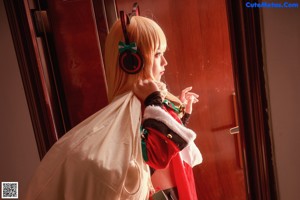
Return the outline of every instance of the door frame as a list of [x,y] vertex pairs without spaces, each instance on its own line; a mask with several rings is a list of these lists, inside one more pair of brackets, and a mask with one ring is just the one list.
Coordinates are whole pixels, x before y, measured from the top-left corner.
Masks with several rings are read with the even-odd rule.
[[227,13],[229,25],[229,31],[232,57],[233,73],[237,98],[238,115],[239,121],[239,126],[243,148],[247,190],[248,195],[248,199],[263,200],[274,200],[278,199],[278,193],[277,182],[275,174],[275,162],[274,153],[272,147],[271,131],[269,125],[268,101],[267,100],[266,85],[264,73],[261,24],[260,11],[258,8],[250,9],[245,6],[244,1],[237,1],[233,3],[231,0],[226,0],[227,9]]
[[[228,15],[230,42],[231,46],[233,69],[237,99],[237,104],[239,116],[239,123],[243,153],[245,168],[244,166],[247,189],[247,199],[256,200],[274,200],[278,199],[278,193],[276,177],[274,171],[274,153],[272,147],[271,133],[268,122],[269,121],[267,96],[265,86],[264,72],[259,9],[250,9],[245,7],[242,0],[234,2],[227,0],[226,2]],[[34,51],[33,39],[30,33],[30,25],[28,22],[24,1],[18,1],[4,0],[5,8],[7,13],[13,39],[30,113],[39,152],[41,159],[45,155],[47,151],[56,140],[56,127],[52,124],[53,120],[48,111],[47,103],[42,95],[45,90],[38,70],[39,66],[36,55]],[[110,9],[104,9],[107,27],[112,22]],[[92,3],[95,10],[104,5],[105,0],[93,0]]]

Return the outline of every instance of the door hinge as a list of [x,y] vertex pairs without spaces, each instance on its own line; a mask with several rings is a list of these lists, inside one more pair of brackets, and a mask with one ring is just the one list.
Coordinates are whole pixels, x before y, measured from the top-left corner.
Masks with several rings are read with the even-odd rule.
[[50,25],[48,17],[47,12],[46,10],[34,10],[36,9],[32,10],[32,16],[35,29],[36,35],[39,37],[51,32]]

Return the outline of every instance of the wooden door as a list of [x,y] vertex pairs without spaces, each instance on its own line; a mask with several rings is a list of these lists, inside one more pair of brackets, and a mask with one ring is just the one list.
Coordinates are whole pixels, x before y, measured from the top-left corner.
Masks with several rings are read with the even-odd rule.
[[[107,105],[107,99],[102,56],[92,1],[79,0],[75,1],[70,0],[62,1],[35,0],[13,1],[4,1],[6,7],[18,58],[20,65],[20,69],[31,115],[40,156],[41,159],[55,142],[71,128],[106,105]],[[103,27],[107,27],[104,23]]]
[[70,123],[70,128],[73,127],[98,110],[107,105],[107,99],[103,63],[100,45],[92,2],[83,0],[75,1],[52,1],[38,0],[41,8],[47,10],[55,50],[57,57],[57,66],[61,80],[61,85],[66,101],[66,108],[68,112],[68,116]]
[[[196,142],[202,153],[204,160],[202,164],[194,168],[194,172],[198,196],[199,200],[231,200],[235,199],[239,200],[246,199],[245,181],[243,167],[241,164],[241,154],[237,135],[231,135],[229,129],[236,126],[234,102],[233,94],[234,88],[231,59],[225,1],[221,0],[206,1],[196,0],[153,0],[151,1],[138,1],[140,6],[141,15],[149,17],[155,20],[162,28],[166,35],[168,43],[168,47],[165,55],[168,62],[166,69],[165,79],[171,91],[175,94],[179,94],[182,89],[189,86],[193,86],[193,90],[200,95],[200,99],[199,103],[195,105],[192,117],[188,126],[194,130],[198,135]],[[117,8],[126,12],[130,12],[132,4],[136,1],[122,0],[117,0]]]

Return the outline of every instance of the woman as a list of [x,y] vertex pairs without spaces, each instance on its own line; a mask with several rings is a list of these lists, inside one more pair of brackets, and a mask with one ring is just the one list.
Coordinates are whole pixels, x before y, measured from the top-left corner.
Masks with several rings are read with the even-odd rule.
[[[127,18],[126,27],[122,29],[122,19],[113,26],[107,39],[106,48],[106,66],[109,100],[125,91],[130,91],[134,84],[134,93],[144,104],[145,108],[142,126],[144,131],[142,140],[144,151],[144,159],[153,170],[152,181],[156,192],[153,198],[160,196],[166,196],[171,199],[186,199],[190,200],[197,199],[193,177],[192,167],[202,161],[201,155],[193,142],[195,135],[192,131],[183,127],[186,123],[192,111],[192,104],[197,102],[198,95],[194,93],[188,92],[193,88],[189,87],[182,91],[181,97],[181,101],[168,92],[165,87],[165,84],[161,82],[161,78],[164,73],[167,62],[164,56],[166,48],[166,38],[161,28],[153,21],[149,19],[137,16],[132,16],[131,18]],[[144,61],[144,68],[138,73],[134,75],[127,73],[120,69],[118,59],[119,54],[116,53],[116,47],[119,41],[135,42],[138,50],[142,56]],[[183,101],[186,105],[186,108],[181,110]],[[166,140],[170,140],[169,145],[166,145]],[[187,147],[180,153],[178,152]],[[182,162],[185,158],[186,162]],[[191,151],[192,155],[189,155]]]
[[[185,181],[192,177],[190,167],[201,162],[201,155],[193,142],[196,133],[180,124],[180,113],[173,112],[171,107],[166,104],[173,105],[169,99],[181,102],[167,91],[164,84],[159,81],[164,72],[166,63],[163,54],[166,48],[166,39],[160,27],[152,20],[138,16],[128,17],[122,13],[121,20],[116,21],[107,37],[105,53],[105,68],[108,93],[109,105],[88,118],[67,133],[51,148],[42,161],[35,174],[29,187],[27,195],[27,200],[44,199],[68,199],[72,200],[81,199],[89,200],[98,199],[108,200],[117,199],[131,199],[140,200],[147,199],[154,194],[152,198],[157,198],[162,193],[157,193],[154,189],[160,190],[154,180],[152,185],[150,167],[155,170],[152,177],[164,175],[171,188],[175,188],[175,195],[182,199],[194,199],[197,197],[182,196],[183,192],[190,192],[195,195],[194,187],[183,188],[170,178],[174,178],[173,174],[174,170],[181,170],[182,174],[178,178]],[[135,73],[129,73],[123,67],[128,62],[122,63],[123,55],[127,56],[138,49],[138,70],[134,67]],[[189,92],[189,88],[183,92],[182,99],[187,98],[187,109],[191,110],[192,103],[196,102],[197,95]],[[130,50],[128,41],[124,41],[124,37],[134,43],[136,49]]]

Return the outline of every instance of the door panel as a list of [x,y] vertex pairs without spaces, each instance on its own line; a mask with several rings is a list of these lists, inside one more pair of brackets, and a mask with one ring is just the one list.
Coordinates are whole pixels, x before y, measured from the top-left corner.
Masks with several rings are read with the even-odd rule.
[[69,114],[70,126],[74,126],[107,104],[106,88],[105,83],[104,72],[99,40],[97,33],[96,22],[94,16],[92,1],[78,0],[74,1],[70,0],[65,1],[47,1],[48,8],[47,9],[50,22],[52,28],[59,69],[67,105],[67,109]]
[[[193,86],[193,90],[200,95],[200,99],[199,103],[195,104],[193,114],[188,126],[194,130],[198,135],[196,142],[202,153],[204,160],[202,164],[194,168],[194,172],[198,196],[199,200],[219,200],[246,199],[246,194],[244,172],[240,164],[240,159],[238,137],[230,133],[229,129],[236,126],[234,103],[232,96],[234,88],[227,22],[226,9],[225,2],[221,0],[207,1],[192,0],[184,1],[167,0],[163,1],[154,0],[152,1],[139,1],[141,16],[147,16],[154,19],[162,28],[167,36],[168,48],[165,54],[168,64],[166,71],[165,79],[171,91],[175,94],[179,94],[182,89],[189,86]],[[117,0],[117,6],[119,10],[131,11],[131,7],[134,1],[124,0]]]

